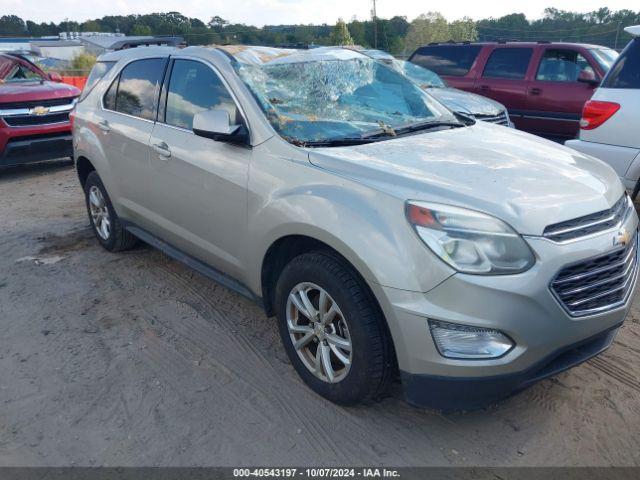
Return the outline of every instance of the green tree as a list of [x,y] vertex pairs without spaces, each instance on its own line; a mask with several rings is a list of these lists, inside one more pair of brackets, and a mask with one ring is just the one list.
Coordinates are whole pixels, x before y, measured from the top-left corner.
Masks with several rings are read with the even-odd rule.
[[339,18],[334,27],[330,37],[330,40],[333,45],[353,45],[354,43],[353,39],[346,24],[342,18]]
[[134,24],[130,32],[131,35],[140,36],[149,36],[153,33],[151,28],[147,25],[145,25],[137,23],[138,24]]
[[3,35],[26,34],[26,25],[23,19],[15,15],[4,15],[0,17],[0,34]]

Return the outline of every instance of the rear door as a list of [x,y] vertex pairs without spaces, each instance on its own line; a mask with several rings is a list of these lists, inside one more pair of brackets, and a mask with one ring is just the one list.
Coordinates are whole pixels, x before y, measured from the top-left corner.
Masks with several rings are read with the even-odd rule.
[[522,126],[525,130],[540,134],[570,138],[574,138],[579,130],[579,121],[584,104],[592,95],[600,79],[596,70],[596,65],[591,64],[592,60],[587,58],[579,49],[564,47],[547,46],[542,48],[536,59],[536,69],[528,88],[527,99]]
[[149,206],[149,195],[151,185],[149,181],[149,142],[155,119],[160,85],[168,57],[138,59],[127,64],[113,81],[102,99],[103,108],[97,112],[95,123],[101,131],[101,139],[111,170],[106,175],[114,181],[109,186],[121,216],[145,226]]
[[153,189],[150,193],[155,221],[154,232],[169,243],[208,264],[233,276],[240,277],[243,272],[239,260],[247,230],[247,183],[252,151],[249,147],[197,136],[192,131],[193,117],[197,112],[213,109],[228,110],[232,124],[247,124],[228,86],[219,73],[210,64],[195,58],[175,58],[172,63],[160,100],[160,112],[150,140],[151,178]]
[[512,116],[515,124],[519,127],[519,118],[517,114],[524,109],[526,103],[527,81],[527,75],[533,52],[533,47],[504,45],[495,47],[489,54],[481,74],[475,83],[475,93],[491,98],[505,105]]

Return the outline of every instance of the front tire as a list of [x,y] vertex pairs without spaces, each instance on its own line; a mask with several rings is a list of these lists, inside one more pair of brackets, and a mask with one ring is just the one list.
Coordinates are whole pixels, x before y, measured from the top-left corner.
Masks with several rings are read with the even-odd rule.
[[377,399],[386,394],[394,369],[393,350],[383,317],[368,288],[349,264],[327,252],[312,252],[303,254],[293,259],[283,270],[278,281],[275,294],[279,330],[287,354],[294,367],[305,383],[318,394],[338,404],[351,405]]
[[137,242],[137,238],[127,231],[122,225],[116,213],[106,190],[97,172],[93,171],[87,177],[84,187],[86,204],[90,222],[92,226],[94,233],[102,246],[107,250],[111,252],[123,251],[132,248]]

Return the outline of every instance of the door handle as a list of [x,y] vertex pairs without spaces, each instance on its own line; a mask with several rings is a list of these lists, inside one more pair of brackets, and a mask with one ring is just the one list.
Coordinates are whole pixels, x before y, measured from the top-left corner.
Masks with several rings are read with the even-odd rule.
[[103,120],[103,121],[98,122],[98,128],[105,132],[109,132],[111,129],[111,128],[108,121],[107,120]]
[[153,150],[162,158],[168,159],[171,155],[171,152],[169,146],[164,142],[159,142],[161,143],[153,144],[152,146]]
[[480,85],[480,87],[479,87],[481,91],[486,91],[490,90],[490,86],[488,85]]
[[543,92],[542,91],[540,88],[534,87],[535,88],[531,88],[529,91],[531,95],[539,95]]

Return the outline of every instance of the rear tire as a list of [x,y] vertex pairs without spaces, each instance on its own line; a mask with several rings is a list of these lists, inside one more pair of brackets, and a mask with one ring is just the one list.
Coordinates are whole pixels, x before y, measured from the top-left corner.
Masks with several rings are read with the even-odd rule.
[[280,334],[286,351],[294,367],[305,383],[318,394],[338,404],[351,405],[377,399],[383,396],[387,391],[395,370],[393,347],[381,312],[367,286],[350,265],[330,253],[321,251],[302,254],[285,266],[278,280],[275,293],[275,302]]
[[123,227],[116,213],[106,190],[97,172],[93,171],[87,176],[84,187],[85,193],[85,197],[89,219],[95,235],[102,246],[107,250],[111,252],[116,252],[126,250],[132,248],[137,243],[138,239]]

